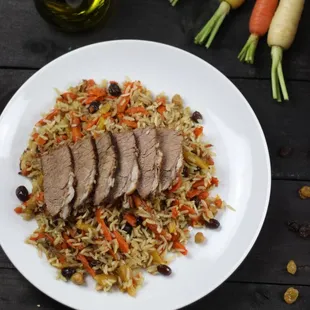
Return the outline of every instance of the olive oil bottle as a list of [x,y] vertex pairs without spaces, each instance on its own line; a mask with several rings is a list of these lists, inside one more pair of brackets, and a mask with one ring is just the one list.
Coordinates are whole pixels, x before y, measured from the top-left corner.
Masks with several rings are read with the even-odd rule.
[[85,30],[92,28],[100,23],[104,21],[105,17],[110,5],[110,0],[34,0],[37,9],[41,16],[48,22],[61,29],[65,31],[71,32],[75,32]]

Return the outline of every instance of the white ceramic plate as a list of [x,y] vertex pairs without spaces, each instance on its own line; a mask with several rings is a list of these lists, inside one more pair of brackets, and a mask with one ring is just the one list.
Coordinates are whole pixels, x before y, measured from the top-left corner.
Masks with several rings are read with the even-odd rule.
[[[261,229],[266,213],[269,201],[271,182],[269,155],[262,129],[247,101],[231,82],[209,64],[186,52],[169,46],[150,42],[128,40],[130,41],[115,41],[91,45],[71,52],[55,60],[33,75],[19,90],[10,101],[1,117],[0,126],[0,195],[1,199],[0,220],[0,234],[1,246],[17,269],[36,287],[54,299],[66,305],[79,310],[126,309],[170,310],[180,308],[189,304],[209,293],[227,279],[240,264],[251,249]],[[221,182],[218,191],[225,200],[236,209],[236,213],[228,210],[220,216],[221,227],[220,231],[206,231],[207,244],[203,246],[189,243],[189,256],[179,258],[171,264],[173,275],[168,277],[146,275],[145,283],[135,299],[117,291],[110,294],[95,292],[93,282],[86,287],[79,287],[55,279],[56,270],[48,265],[45,259],[41,259],[34,248],[24,243],[25,238],[36,228],[35,222],[25,222],[12,211],[19,202],[15,196],[15,188],[22,184],[29,186],[27,180],[17,174],[20,155],[26,146],[29,135],[35,122],[40,118],[40,114],[49,110],[54,104],[56,96],[54,88],[62,90],[81,81],[81,79],[93,78],[98,81],[105,79],[123,81],[126,76],[139,80],[151,90],[157,92],[165,91],[169,95],[180,93],[191,109],[200,111],[204,117],[205,133],[214,145],[217,155],[215,162],[219,178]]]

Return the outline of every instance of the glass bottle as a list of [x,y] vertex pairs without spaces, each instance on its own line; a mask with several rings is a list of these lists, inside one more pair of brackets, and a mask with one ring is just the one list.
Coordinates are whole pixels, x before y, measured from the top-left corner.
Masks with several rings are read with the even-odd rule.
[[40,14],[46,21],[55,26],[65,31],[73,32],[90,29],[102,22],[105,18],[107,12],[110,5],[110,0],[34,0],[36,8]]

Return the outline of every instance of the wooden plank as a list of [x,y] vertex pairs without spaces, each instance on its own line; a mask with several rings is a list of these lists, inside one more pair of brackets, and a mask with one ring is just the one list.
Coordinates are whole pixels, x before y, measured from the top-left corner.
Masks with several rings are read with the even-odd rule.
[[[39,68],[59,56],[73,49],[93,43],[118,39],[138,39],[156,41],[172,45],[186,50],[209,62],[228,76],[233,77],[270,78],[270,50],[266,43],[266,38],[262,39],[258,48],[255,66],[240,64],[237,59],[238,53],[248,38],[248,21],[253,6],[254,0],[247,1],[240,9],[231,13],[226,19],[211,48],[207,50],[203,47],[194,45],[193,39],[203,25],[211,16],[218,5],[217,1],[198,0],[194,1],[181,1],[177,7],[173,8],[169,5],[168,0],[135,0],[127,1],[113,0],[110,16],[104,27],[90,32],[77,34],[67,34],[56,31],[41,19],[33,5],[33,1],[13,0],[1,1],[0,19],[5,21],[7,16],[14,16],[13,22],[3,23],[1,30],[0,53],[0,66],[30,67]],[[284,70],[286,78],[310,80],[310,70],[309,61],[310,41],[305,39],[310,21],[306,16],[310,14],[310,6],[307,2],[296,40],[292,48],[284,54]]]
[[[289,286],[242,283],[225,283],[207,296],[184,309],[192,310],[205,309],[227,309],[250,310],[258,309],[263,310],[275,310],[286,309],[287,306],[283,300],[283,294]],[[3,283],[0,287],[0,309],[11,310],[21,309],[26,310],[40,309],[43,310],[69,310],[69,308],[53,300],[38,290],[33,286],[15,270],[1,269],[0,274]],[[290,306],[290,309],[310,309],[310,300],[308,297],[310,294],[310,287],[302,286],[296,286],[300,293],[300,296],[296,303]],[[143,294],[143,289],[141,289],[140,294]]]
[[[241,282],[254,282],[284,284],[297,284],[310,285],[310,259],[309,248],[310,240],[304,240],[287,229],[286,222],[292,220],[296,220],[301,222],[308,220],[310,217],[309,201],[300,199],[298,195],[299,188],[307,183],[295,181],[273,181],[272,186],[272,192],[269,209],[264,226],[256,243],[251,252],[237,271],[230,277],[229,281]],[[286,264],[291,259],[295,260],[299,268],[298,272],[293,276],[286,271]],[[8,260],[2,250],[0,250],[0,268],[14,268]]]
[[[308,115],[310,115],[310,106],[306,98],[310,98],[310,90],[308,82],[289,82],[288,87],[292,100],[288,103],[278,104],[271,99],[270,81],[264,81],[237,79],[232,79],[233,83],[237,86],[247,99],[257,115],[265,134],[269,148],[272,165],[272,173],[274,178],[279,179],[289,179],[310,180],[310,171],[308,168],[310,164],[310,134],[309,130],[305,130],[308,126]],[[0,69],[0,113],[11,97],[23,82],[35,72],[28,70],[22,70]],[[290,158],[282,158],[278,155],[279,149],[284,146],[288,146],[294,149]]]

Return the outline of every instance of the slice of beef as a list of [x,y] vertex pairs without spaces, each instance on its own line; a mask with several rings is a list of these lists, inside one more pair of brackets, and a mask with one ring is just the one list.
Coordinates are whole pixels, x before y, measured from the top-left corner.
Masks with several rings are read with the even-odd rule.
[[74,172],[76,180],[75,195],[75,199],[73,203],[73,208],[77,209],[84,204],[89,197],[93,190],[94,186],[97,168],[95,148],[92,137],[87,137],[83,139],[70,146],[74,164]]
[[75,193],[74,187],[75,183],[75,178],[73,170],[73,161],[69,146],[65,145],[51,151],[47,154],[43,155],[41,159],[42,163],[43,177],[43,182],[45,202],[47,207],[47,211],[53,216],[60,214],[61,217],[65,219],[69,216],[71,209],[70,203],[71,203],[74,197]]
[[98,137],[95,141],[97,151],[98,169],[98,174],[96,182],[96,187],[95,189],[93,203],[97,206],[105,202],[108,197],[112,187],[114,186],[114,178],[116,166],[116,153],[112,141],[110,133],[104,133]]
[[137,189],[140,196],[145,199],[152,193],[153,194],[155,193],[159,183],[160,170],[162,159],[162,154],[159,148],[159,141],[158,141],[156,129],[148,127],[149,128],[139,128],[134,130],[134,134],[136,139],[137,146],[139,151],[138,162],[140,170],[140,176],[138,182]]
[[176,178],[178,173],[181,171],[183,164],[183,160],[182,143],[183,139],[182,135],[178,132],[171,129],[161,128],[157,129],[157,133],[159,141],[160,150],[162,151],[163,155],[162,167],[161,167],[159,187],[158,188],[159,192],[163,191],[169,188],[169,187]]
[[113,142],[115,146],[118,158],[118,166],[116,170],[115,181],[113,189],[110,200],[114,200],[120,197],[125,194],[129,195],[136,190],[139,176],[139,169],[137,159],[138,152],[134,135],[132,131],[114,134],[113,135]]

